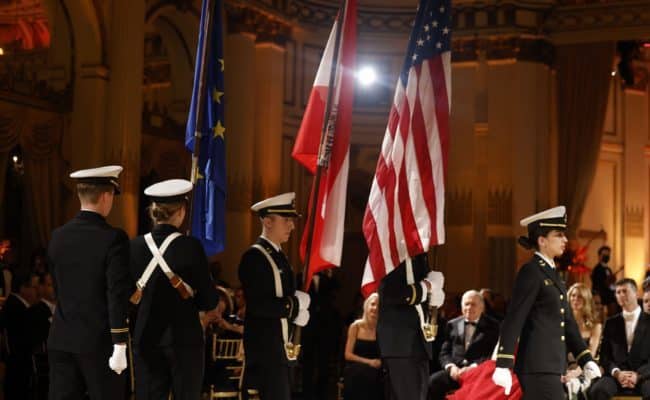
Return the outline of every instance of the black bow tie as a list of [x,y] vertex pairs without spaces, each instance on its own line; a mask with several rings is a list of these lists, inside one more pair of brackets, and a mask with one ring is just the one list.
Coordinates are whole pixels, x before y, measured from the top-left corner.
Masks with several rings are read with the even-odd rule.
[[477,324],[477,322],[473,322],[471,321],[465,320],[465,324],[467,325],[471,325],[476,326]]

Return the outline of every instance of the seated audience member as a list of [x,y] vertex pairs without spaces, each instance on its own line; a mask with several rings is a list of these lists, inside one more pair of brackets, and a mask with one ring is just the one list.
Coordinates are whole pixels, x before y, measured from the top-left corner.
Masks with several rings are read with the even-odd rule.
[[606,317],[606,311],[602,303],[602,300],[600,294],[592,292],[593,315],[595,321],[599,323],[604,324]]
[[48,272],[47,259],[47,251],[43,248],[37,248],[32,252],[31,256],[30,265],[31,273],[40,276],[44,275]]
[[608,319],[604,326],[600,355],[600,363],[604,369],[604,376],[592,384],[589,393],[589,400],[604,400],[620,394],[633,394],[640,395],[645,399],[650,397],[650,367],[650,316],[643,313],[637,302],[637,286],[634,280],[626,278],[615,283],[615,293],[616,301],[623,311]]
[[650,314],[650,287],[645,288],[647,287],[644,286],[643,298],[642,299],[643,305],[643,309],[644,313],[649,314]]
[[358,400],[383,400],[383,383],[379,350],[376,339],[376,328],[378,312],[378,304],[379,298],[377,294],[373,293],[364,301],[362,318],[355,321],[350,325],[344,355],[347,362],[344,371],[344,398]]
[[38,276],[37,287],[37,292],[40,300],[28,310],[34,351],[33,357],[35,372],[34,391],[35,399],[43,400],[47,400],[48,396],[49,380],[49,370],[46,345],[53,314],[55,307],[55,295],[51,273],[46,272],[42,275]]
[[30,305],[36,302],[37,296],[31,275],[22,271],[15,274],[12,283],[12,293],[6,300],[3,310],[3,319],[6,330],[8,347],[7,368],[4,391],[6,400],[21,400],[25,399],[30,389],[32,374],[32,351],[33,345],[30,334],[31,330],[28,311]]
[[592,295],[589,289],[582,283],[576,283],[570,287],[567,293],[574,317],[579,328],[581,335],[588,347],[591,353],[596,357],[602,331],[602,325],[595,320],[593,312],[593,304]]
[[446,338],[442,346],[439,358],[444,369],[431,375],[429,383],[429,400],[441,400],[445,398],[446,393],[460,387],[458,380],[461,375],[489,358],[497,342],[499,333],[499,325],[498,321],[484,313],[485,307],[483,298],[477,290],[468,290],[462,297],[461,305],[462,315],[448,322],[446,326]]
[[489,316],[499,321],[503,320],[503,314],[498,313],[495,306],[496,306],[495,301],[496,295],[491,289],[487,288],[482,288],[479,292],[483,298],[485,306],[485,310],[484,313]]
[[33,343],[44,350],[48,335],[55,307],[55,295],[51,273],[46,273],[38,277],[37,284],[37,293],[40,300],[32,306],[29,310],[31,326],[31,330],[33,337]]

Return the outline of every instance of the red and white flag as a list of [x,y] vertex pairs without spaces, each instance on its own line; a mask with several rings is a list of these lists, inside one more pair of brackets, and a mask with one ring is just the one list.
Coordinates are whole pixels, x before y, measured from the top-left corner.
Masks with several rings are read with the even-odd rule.
[[[345,9],[340,12],[331,31],[314,83],[293,150],[292,156],[313,174],[317,171],[321,134],[329,91],[333,90],[330,118],[330,134],[333,139],[324,151],[328,152],[329,163],[323,168],[317,198],[314,199],[314,186],[310,198],[309,211],[313,201],[317,202],[315,215],[308,215],[307,227],[313,217],[315,219],[309,265],[306,266],[306,289],[308,289],[312,276],[317,272],[340,265],[343,243],[347,185],[349,165],[349,147],[352,113],[356,43],[356,29],[357,11],[356,0],[347,0]],[[342,27],[334,85],[330,88],[330,78],[335,51],[336,30]],[[309,232],[306,228],[301,244],[301,256],[304,262]]]
[[449,131],[449,120],[451,89],[451,4],[450,0],[421,0],[408,46],[406,59],[398,81],[363,222],[363,231],[369,250],[362,280],[362,292],[366,296],[376,290],[380,280],[406,259],[428,251],[431,246],[445,243],[444,215],[445,185]]

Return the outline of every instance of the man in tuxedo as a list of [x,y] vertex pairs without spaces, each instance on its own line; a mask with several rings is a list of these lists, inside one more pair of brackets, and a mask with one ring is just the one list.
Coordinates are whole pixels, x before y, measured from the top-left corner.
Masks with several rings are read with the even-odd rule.
[[35,379],[34,383],[35,399],[40,399],[47,400],[48,396],[49,380],[49,370],[47,354],[47,340],[49,333],[51,323],[55,308],[55,295],[51,273],[47,272],[38,276],[37,290],[40,300],[28,310],[34,352],[33,356],[35,372]]
[[32,376],[32,344],[30,333],[31,329],[29,321],[29,308],[36,300],[36,293],[34,285],[34,280],[30,274],[24,271],[20,271],[13,276],[12,287],[12,292],[8,297],[3,309],[3,318],[7,336],[8,347],[7,368],[4,391],[6,400],[20,400],[26,398],[31,386]]
[[637,286],[634,280],[627,278],[617,281],[615,294],[617,302],[623,311],[607,320],[603,332],[600,357],[600,362],[606,374],[591,386],[589,398],[595,400],[604,400],[620,394],[639,394],[645,399],[650,397],[650,342],[650,316],[643,313],[637,302]]
[[497,342],[499,333],[499,325],[498,321],[484,313],[485,309],[484,299],[477,290],[468,290],[462,297],[461,305],[463,315],[448,322],[446,326],[446,339],[442,345],[440,356],[440,363],[444,369],[431,375],[429,382],[429,400],[443,400],[448,391],[458,389],[460,386],[458,382],[459,378],[463,373],[489,358]]

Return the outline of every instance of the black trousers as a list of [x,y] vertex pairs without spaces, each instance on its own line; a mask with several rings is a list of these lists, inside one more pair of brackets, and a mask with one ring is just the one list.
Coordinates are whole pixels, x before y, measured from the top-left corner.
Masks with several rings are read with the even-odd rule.
[[121,400],[125,397],[127,373],[123,372],[120,376],[110,369],[108,363],[110,352],[104,352],[88,354],[79,354],[50,350],[48,355],[50,376],[49,381],[49,400],[72,400],[83,399],[86,392],[91,400]]
[[28,393],[32,389],[33,373],[32,361],[30,355],[9,355],[7,361],[6,368],[7,366],[4,387],[4,400],[22,400],[26,398]]
[[397,400],[427,400],[429,373],[429,360],[424,358],[423,359],[411,358],[384,358],[383,361],[387,368],[391,390],[392,399]]
[[151,348],[134,348],[136,391],[136,400],[167,400],[172,392],[174,400],[200,400],[204,369],[204,348],[200,346],[188,347],[166,346],[160,346]]
[[634,389],[623,389],[615,378],[609,376],[605,376],[592,383],[589,392],[589,400],[607,400],[616,395],[625,395],[629,394],[636,395],[640,395],[644,399],[650,399],[650,380],[645,380],[636,386]]
[[446,395],[449,391],[454,390],[460,388],[459,383],[451,378],[448,372],[444,370],[441,370],[431,375],[429,379],[429,391],[428,400],[444,400]]
[[258,390],[261,400],[291,400],[291,395],[290,370],[288,365],[276,364],[271,365],[255,364],[250,365],[246,365],[243,388],[242,392],[246,393],[248,389],[254,389]]
[[560,375],[550,374],[517,374],[523,393],[522,400],[552,400],[563,399],[566,397]]

